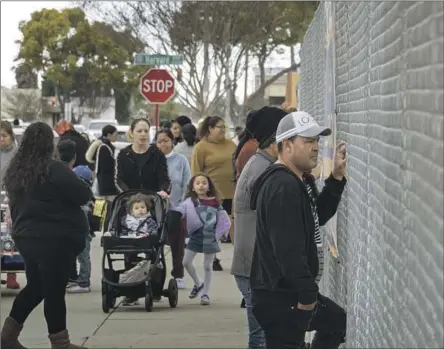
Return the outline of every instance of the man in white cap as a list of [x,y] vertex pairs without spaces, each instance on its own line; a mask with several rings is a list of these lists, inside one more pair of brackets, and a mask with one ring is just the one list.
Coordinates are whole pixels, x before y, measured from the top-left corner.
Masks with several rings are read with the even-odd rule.
[[287,115],[280,121],[276,133],[276,141],[278,149],[278,161],[269,167],[256,181],[252,191],[250,204],[252,209],[256,211],[256,241],[251,268],[250,279],[253,313],[264,331],[267,348],[279,349],[288,348],[304,348],[305,331],[316,331],[312,344],[310,349],[318,349],[322,348],[335,349],[345,341],[346,323],[346,314],[343,308],[320,294],[316,281],[319,271],[319,261],[315,233],[336,213],[345,185],[346,152],[344,142],[337,145],[333,172],[326,180],[322,193],[318,193],[313,177],[306,174],[317,165],[319,136],[330,136],[331,130],[318,124],[307,112],[297,111]]

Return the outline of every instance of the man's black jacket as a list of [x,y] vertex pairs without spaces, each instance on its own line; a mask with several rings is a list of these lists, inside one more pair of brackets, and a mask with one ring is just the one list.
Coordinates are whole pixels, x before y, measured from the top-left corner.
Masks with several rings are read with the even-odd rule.
[[[312,304],[317,300],[318,287],[315,280],[319,270],[319,263],[314,235],[315,225],[310,203],[310,197],[303,182],[285,166],[277,164],[273,164],[258,178],[253,189],[250,207],[257,212],[256,241],[250,277],[251,289],[261,294],[289,300],[303,304]],[[346,182],[345,178],[341,181],[335,180],[331,175],[325,182],[325,186],[322,191],[317,197],[316,203],[320,226],[324,225],[336,212]],[[311,175],[305,179],[315,189],[314,179]]]

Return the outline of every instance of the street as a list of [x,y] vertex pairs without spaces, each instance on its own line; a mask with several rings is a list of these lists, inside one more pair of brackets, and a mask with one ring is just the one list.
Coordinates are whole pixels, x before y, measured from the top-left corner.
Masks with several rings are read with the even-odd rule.
[[[93,240],[91,255],[93,264],[92,279],[92,292],[87,294],[67,294],[68,327],[73,344],[84,344],[88,348],[242,348],[246,347],[247,338],[245,312],[240,306],[241,297],[229,272],[232,255],[232,245],[222,244],[222,252],[219,256],[225,271],[214,273],[210,294],[212,305],[205,307],[200,305],[200,298],[189,300],[188,295],[192,285],[190,278],[186,275],[187,290],[180,290],[178,308],[170,309],[167,297],[154,304],[153,313],[148,313],[144,310],[143,299],[140,299],[140,306],[128,307],[119,307],[107,314],[103,314],[101,306],[101,289],[100,285],[101,275],[100,258],[101,260],[100,236]],[[23,345],[30,348],[49,348],[49,343],[43,312],[43,303],[29,317],[20,338]],[[2,323],[9,312],[15,295],[19,291],[7,290],[2,285],[1,316]],[[198,271],[203,277],[202,266],[202,256],[198,255],[195,262]],[[169,252],[167,256],[168,273],[172,270]],[[25,283],[24,275],[19,275],[19,281],[23,287]]]

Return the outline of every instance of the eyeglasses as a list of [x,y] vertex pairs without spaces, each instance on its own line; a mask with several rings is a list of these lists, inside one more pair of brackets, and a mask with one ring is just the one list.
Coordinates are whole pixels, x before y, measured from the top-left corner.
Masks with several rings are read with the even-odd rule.
[[159,144],[162,143],[167,143],[171,142],[171,139],[167,138],[165,139],[159,139],[155,142]]
[[226,126],[224,125],[217,125],[213,127],[223,130],[227,129],[226,128]]

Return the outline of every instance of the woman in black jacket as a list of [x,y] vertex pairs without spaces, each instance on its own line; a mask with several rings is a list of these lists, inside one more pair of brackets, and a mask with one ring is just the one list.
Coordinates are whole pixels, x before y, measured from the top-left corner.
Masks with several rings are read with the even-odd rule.
[[18,337],[25,321],[32,311],[44,300],[44,312],[52,348],[81,348],[70,343],[66,322],[65,290],[70,274],[72,261],[85,247],[85,235],[88,231],[88,222],[81,207],[91,200],[92,193],[87,184],[81,180],[64,163],[53,159],[54,151],[54,138],[52,129],[44,123],[37,122],[30,125],[26,130],[20,145],[6,172],[4,182],[10,206],[12,222],[12,237],[25,263],[27,284],[16,297],[9,315],[6,319],[1,334],[1,348],[20,349],[24,348],[18,341]]
[[[116,187],[121,192],[134,189],[142,189],[157,192],[162,198],[167,198],[170,187],[170,182],[166,157],[157,147],[156,144],[150,144],[150,139],[149,134],[150,124],[147,119],[135,119],[130,126],[130,136],[134,142],[131,145],[121,150],[117,156],[116,173]],[[125,268],[128,270],[137,263],[137,255],[128,255],[126,259]],[[124,300],[123,305],[133,305],[137,304],[137,299],[130,299],[128,298]]]
[[135,119],[130,126],[130,133],[133,143],[120,151],[117,158],[116,183],[116,187],[121,192],[134,189],[143,189],[157,192],[164,198],[168,197],[168,192],[170,188],[170,180],[168,174],[168,169],[165,155],[154,145],[150,144],[149,134],[150,122],[146,119]]

